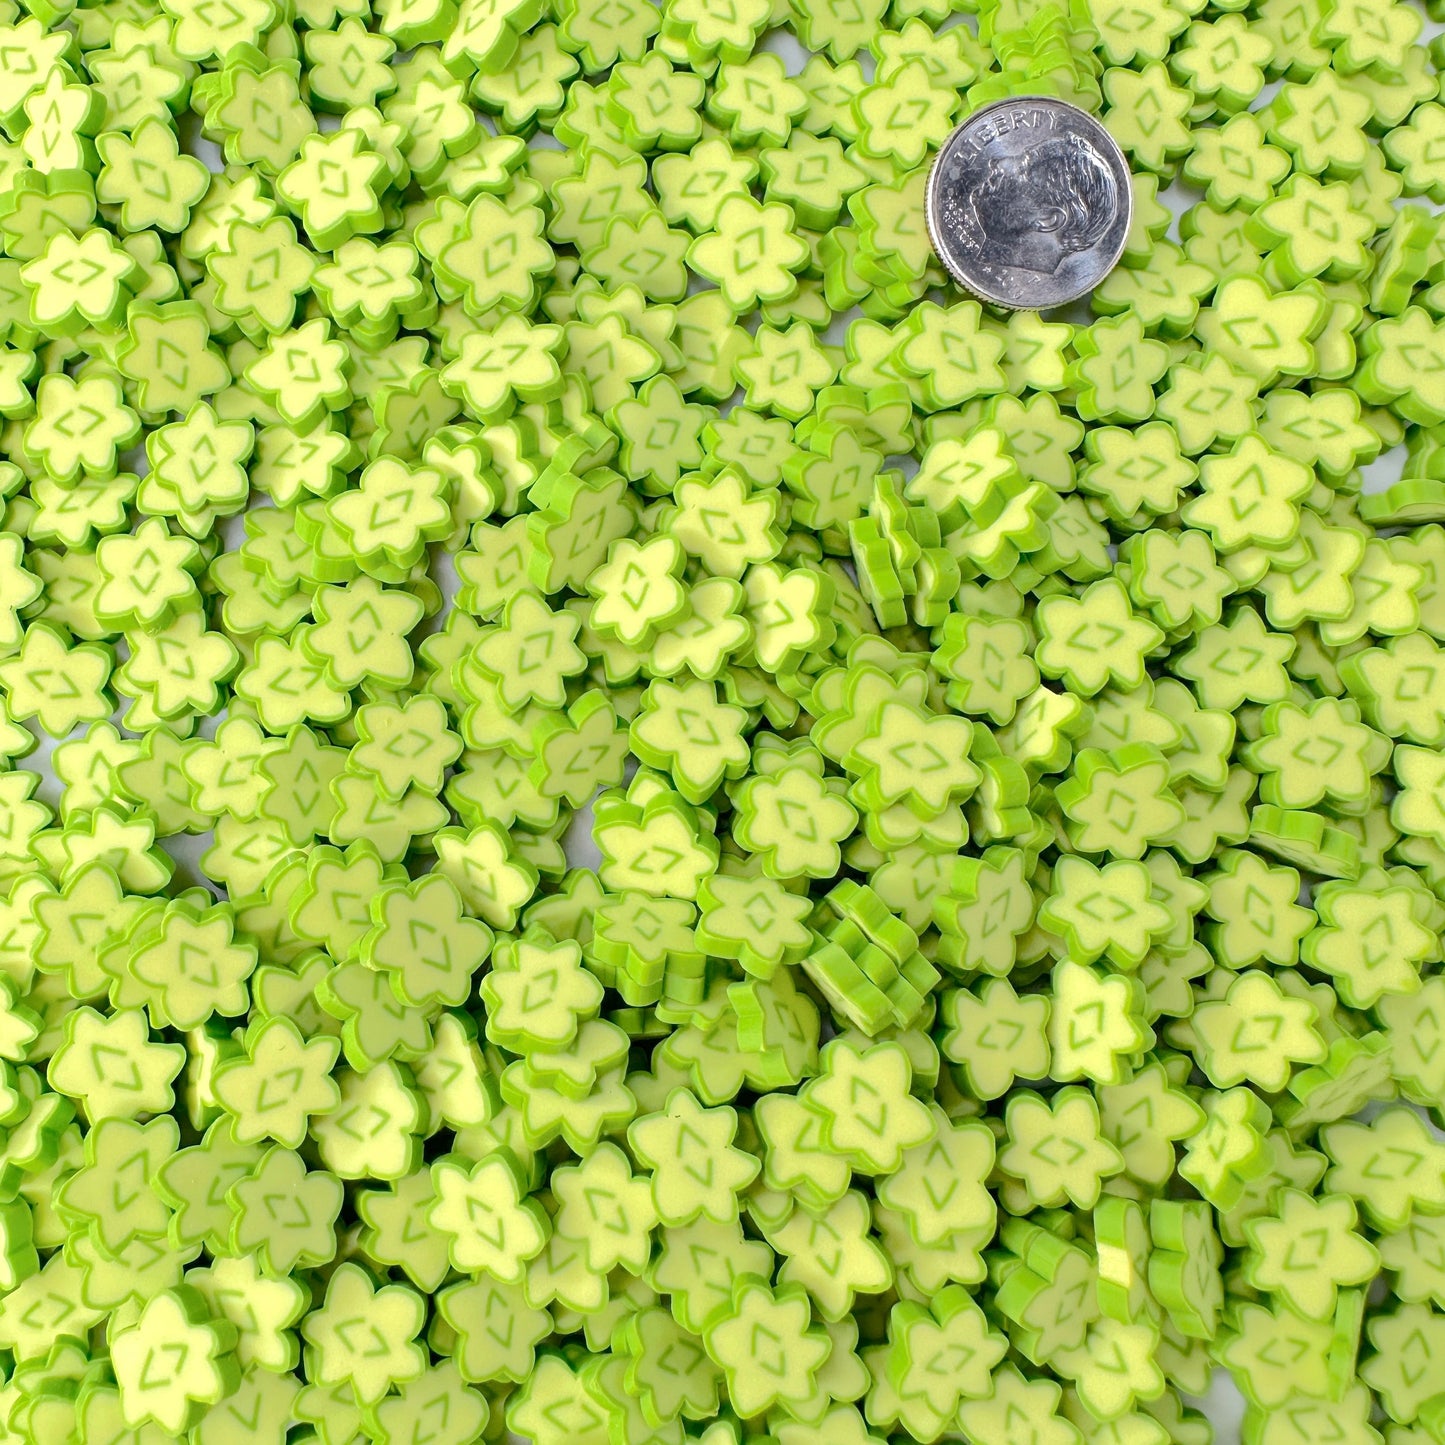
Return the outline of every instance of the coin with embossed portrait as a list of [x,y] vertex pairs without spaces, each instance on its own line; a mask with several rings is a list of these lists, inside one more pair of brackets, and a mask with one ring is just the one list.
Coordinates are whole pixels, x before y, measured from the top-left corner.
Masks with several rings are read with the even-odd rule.
[[944,143],[932,168],[927,189],[927,224],[933,247],[952,277],[983,300],[1014,309],[1050,309],[1087,295],[1119,261],[1129,228],[1132,206],[1129,169],[1120,147],[1098,119],[1075,105],[1052,97],[1013,97],[985,105],[966,118]]

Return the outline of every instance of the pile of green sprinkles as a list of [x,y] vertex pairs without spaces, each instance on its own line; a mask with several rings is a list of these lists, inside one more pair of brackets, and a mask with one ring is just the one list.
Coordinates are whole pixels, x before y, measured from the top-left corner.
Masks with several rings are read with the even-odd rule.
[[[1211,1445],[1201,1401],[1218,1371],[1243,1394],[1242,1445],[1445,1445],[1445,231],[1442,0],[607,0],[0,0],[0,1445],[906,1445]],[[982,308],[933,259],[922,214],[931,157],[973,108],[1008,95],[1058,95],[1098,114],[1130,158],[1135,214],[1122,263],[1082,306],[1049,316]],[[1361,470],[1386,452],[1398,481],[1366,491]]]

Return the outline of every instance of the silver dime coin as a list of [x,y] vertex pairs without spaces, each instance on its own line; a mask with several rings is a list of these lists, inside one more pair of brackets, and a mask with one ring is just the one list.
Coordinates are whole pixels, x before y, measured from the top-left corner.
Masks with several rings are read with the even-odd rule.
[[985,105],[968,116],[951,134],[937,156],[927,185],[926,220],[933,248],[953,278],[985,301],[1013,309],[1048,309],[1086,296],[1112,269],[1122,253],[1132,214],[1130,172],[1120,147],[1097,118],[1077,106],[1052,97],[1012,97]]

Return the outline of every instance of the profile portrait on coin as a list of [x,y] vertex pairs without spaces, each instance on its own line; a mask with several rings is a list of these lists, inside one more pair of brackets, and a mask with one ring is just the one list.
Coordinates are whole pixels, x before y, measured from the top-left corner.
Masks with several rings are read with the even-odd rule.
[[933,248],[952,278],[987,303],[1013,309],[1048,309],[1083,298],[1111,271],[1123,252],[1132,215],[1132,178],[1120,144],[1096,117],[1071,102],[1053,96],[1012,96],[980,106],[963,120],[942,145],[929,176],[925,200],[926,223]]
[[960,247],[986,265],[1003,265],[1052,275],[1069,255],[1091,248],[1102,238],[1117,214],[1117,184],[1109,165],[1087,138],[1076,134],[1054,135],[1013,155],[991,157],[973,184],[954,198]]

